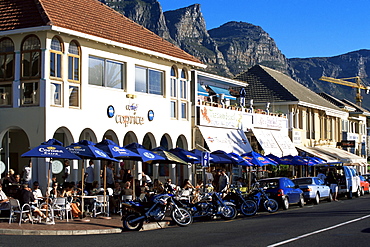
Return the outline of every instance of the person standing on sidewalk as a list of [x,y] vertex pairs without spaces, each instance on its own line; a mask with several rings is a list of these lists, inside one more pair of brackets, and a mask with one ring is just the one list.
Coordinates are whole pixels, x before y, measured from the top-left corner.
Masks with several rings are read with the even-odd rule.
[[225,170],[221,170],[221,174],[219,178],[219,192],[226,193],[227,193],[227,192],[229,185],[229,179],[228,175],[227,175]]
[[23,170],[23,183],[30,185],[29,186],[29,187],[31,186],[30,182],[31,184],[32,174],[32,162],[33,161],[29,160],[29,164],[24,167]]
[[89,165],[86,169],[85,176],[86,187],[85,189],[89,194],[93,187],[92,185],[95,180],[94,179],[94,164],[92,160],[89,161]]

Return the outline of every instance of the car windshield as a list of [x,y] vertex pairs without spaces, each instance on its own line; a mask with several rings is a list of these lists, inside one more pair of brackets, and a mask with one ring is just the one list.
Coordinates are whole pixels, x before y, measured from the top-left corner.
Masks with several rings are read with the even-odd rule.
[[279,182],[278,180],[262,180],[264,181],[260,181],[260,186],[264,188],[265,186],[267,189],[271,189],[278,188]]
[[312,179],[310,178],[304,178],[300,179],[295,179],[294,182],[296,185],[301,185],[312,184]]

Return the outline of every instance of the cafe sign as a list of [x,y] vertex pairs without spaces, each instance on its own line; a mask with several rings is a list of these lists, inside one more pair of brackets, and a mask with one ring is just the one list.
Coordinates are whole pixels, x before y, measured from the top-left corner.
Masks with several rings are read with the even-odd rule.
[[224,109],[225,108],[219,108],[206,106],[202,106],[198,108],[200,117],[199,118],[199,125],[206,126],[229,128],[239,129],[241,124],[242,118],[242,112],[240,111]]
[[116,123],[124,125],[126,127],[129,125],[143,125],[144,123],[144,117],[142,116],[137,115],[138,105],[136,104],[129,104],[131,105],[126,105],[125,108],[128,112],[127,114],[121,115],[119,114],[115,115],[115,112],[113,106],[109,106],[107,110],[109,119],[110,118],[114,118]]

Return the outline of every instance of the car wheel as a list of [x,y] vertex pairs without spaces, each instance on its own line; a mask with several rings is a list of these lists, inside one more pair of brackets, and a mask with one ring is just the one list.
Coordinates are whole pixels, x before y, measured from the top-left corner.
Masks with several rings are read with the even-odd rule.
[[298,207],[303,207],[305,203],[305,201],[303,195],[300,195],[300,199],[298,205],[300,206]]
[[350,187],[349,190],[348,194],[347,192],[347,197],[348,199],[352,199],[353,198],[352,187]]
[[316,205],[318,205],[320,201],[320,198],[319,193],[316,193],[314,200],[313,198],[313,203]]
[[328,202],[332,202],[333,200],[332,194],[330,193],[329,192],[329,197],[327,199]]
[[361,193],[361,191],[360,187],[358,188],[357,189],[355,193],[355,197],[360,197]]
[[282,201],[282,206],[284,210],[287,210],[289,207],[289,201],[287,197],[284,197]]
[[365,192],[364,193],[364,189],[365,188],[361,187],[360,192],[360,196],[364,196]]

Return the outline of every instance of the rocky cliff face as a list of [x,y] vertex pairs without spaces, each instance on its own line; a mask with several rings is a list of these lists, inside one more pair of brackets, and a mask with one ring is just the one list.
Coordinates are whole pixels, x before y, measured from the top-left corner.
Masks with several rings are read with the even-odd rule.
[[155,0],[105,0],[106,4],[136,22],[183,49],[198,58],[207,65],[206,71],[228,77],[233,77],[240,73],[257,64],[262,64],[286,73],[288,73],[288,67],[286,58],[278,49],[273,39],[260,27],[248,23],[238,22],[233,22],[227,23],[218,28],[208,31],[199,4],[195,4],[188,7],[163,13],[160,4]]
[[[356,90],[350,87],[318,80],[321,76],[325,76],[337,78],[346,78],[358,76],[361,77],[365,84],[369,85],[369,80],[368,76],[370,73],[370,50],[360,50],[337,56],[324,58],[325,57],[299,59],[301,58],[288,59],[291,70],[291,74],[292,78],[316,92],[325,92],[334,96],[340,99],[347,99],[355,103],[355,98]],[[362,91],[363,101],[362,105],[366,108],[370,109],[370,97],[364,90]],[[346,81],[354,81],[349,79]]]
[[163,38],[172,42],[166,23],[165,18],[163,14],[162,8],[158,1],[154,0],[100,0],[100,1],[134,21],[150,30]]
[[[334,57],[323,58],[287,59],[281,52],[274,41],[261,27],[246,22],[230,22],[208,31],[199,4],[195,4],[188,7],[163,13],[160,3],[156,0],[99,0],[141,25],[147,28],[172,43],[198,58],[208,66],[204,71],[232,78],[253,66],[259,64],[275,69],[289,75],[298,82],[317,92],[326,92],[340,99],[346,98],[354,102],[356,91],[352,88],[318,80],[322,76],[344,78],[360,76],[367,82],[370,69],[368,65],[370,58],[370,50],[361,50]],[[363,92],[363,106],[370,109],[370,97]]]
[[209,33],[218,46],[218,48],[223,55],[228,68],[233,75],[237,75],[245,71],[256,64],[261,64],[285,73],[288,73],[288,65],[287,60],[285,57],[277,47],[275,42],[261,27],[253,25],[249,23],[241,22],[229,22],[217,28],[209,30]]

